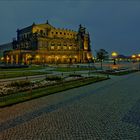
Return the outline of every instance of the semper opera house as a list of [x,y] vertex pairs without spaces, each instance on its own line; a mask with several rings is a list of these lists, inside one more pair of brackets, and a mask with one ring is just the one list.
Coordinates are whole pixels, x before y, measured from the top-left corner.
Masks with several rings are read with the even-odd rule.
[[18,28],[17,33],[17,38],[13,39],[12,46],[12,50],[8,50],[4,52],[4,59],[6,63],[11,64],[57,64],[82,63],[86,63],[92,61],[92,56],[90,42],[90,38],[89,34],[86,30],[86,28],[85,28],[80,25],[78,31],[75,31],[66,29],[62,29],[56,28],[51,25],[47,22],[43,24],[37,24],[33,23],[32,25],[25,28],[19,30]]

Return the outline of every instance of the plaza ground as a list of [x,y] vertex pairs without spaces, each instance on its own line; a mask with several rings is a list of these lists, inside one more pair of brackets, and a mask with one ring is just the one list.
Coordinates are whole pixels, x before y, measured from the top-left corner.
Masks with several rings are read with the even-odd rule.
[[140,138],[140,89],[139,85],[140,81],[140,72],[127,75],[118,77],[111,76],[110,80],[100,82],[62,92],[44,97],[36,99],[30,101],[7,107],[0,109],[0,139],[5,140],[26,140],[30,139],[37,140],[53,140],[63,140],[61,139],[67,140],[76,139],[87,140],[85,139],[92,140],[139,140]]

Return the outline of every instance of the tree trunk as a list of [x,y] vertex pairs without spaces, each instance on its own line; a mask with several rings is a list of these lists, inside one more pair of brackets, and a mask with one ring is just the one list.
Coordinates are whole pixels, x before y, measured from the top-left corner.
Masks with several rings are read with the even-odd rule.
[[102,59],[101,61],[101,71],[102,69]]

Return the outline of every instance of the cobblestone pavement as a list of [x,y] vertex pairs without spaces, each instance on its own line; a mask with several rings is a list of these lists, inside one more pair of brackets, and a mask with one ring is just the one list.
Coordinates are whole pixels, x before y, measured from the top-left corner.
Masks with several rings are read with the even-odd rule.
[[112,79],[77,88],[59,93],[36,99],[8,107],[2,108],[0,110],[0,140],[140,140],[140,86],[139,88],[140,80],[140,72],[135,73],[126,76],[116,77],[112,77]]

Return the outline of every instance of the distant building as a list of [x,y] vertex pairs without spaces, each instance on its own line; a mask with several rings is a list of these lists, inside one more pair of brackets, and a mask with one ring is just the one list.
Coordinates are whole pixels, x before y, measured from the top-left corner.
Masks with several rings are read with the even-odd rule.
[[117,56],[117,59],[120,61],[129,61],[131,58],[131,56],[127,56],[120,54]]
[[2,59],[4,52],[8,50],[8,51],[13,49],[13,46],[11,41],[10,43],[8,43],[0,45],[0,59]]
[[90,42],[90,38],[89,34],[86,30],[86,28],[85,28],[80,25],[78,31],[75,31],[66,29],[62,29],[56,28],[51,25],[47,22],[44,24],[36,24],[34,23],[30,26],[19,30],[18,28],[17,33],[17,38],[13,40],[12,44],[13,48],[13,50],[5,51],[4,55],[5,61],[6,63],[17,64],[21,63],[23,64],[27,64],[31,63],[35,64],[54,63],[58,64],[61,63],[84,63],[88,62],[92,60],[92,56]]

